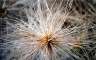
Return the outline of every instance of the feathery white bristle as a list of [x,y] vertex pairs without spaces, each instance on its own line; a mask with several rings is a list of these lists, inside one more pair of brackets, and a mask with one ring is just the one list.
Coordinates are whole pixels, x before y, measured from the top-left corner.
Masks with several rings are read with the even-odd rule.
[[[15,24],[10,22],[11,20],[9,19],[7,23],[8,23],[9,26],[7,27],[10,27],[15,28],[11,30],[14,32],[11,32],[5,36],[4,36],[1,38],[9,42],[4,43],[5,47],[8,43],[10,45],[6,48],[9,49],[12,51],[12,56],[9,55],[7,59],[12,59],[10,58],[14,57],[18,60],[62,60],[64,56],[72,55],[73,56],[79,59],[81,58],[75,54],[74,54],[70,51],[75,48],[79,48],[83,49],[81,45],[85,43],[86,44],[87,44],[85,39],[87,32],[86,27],[87,29],[87,23],[84,23],[87,21],[84,21],[85,15],[81,15],[74,10],[74,12],[71,12],[70,9],[72,9],[72,5],[74,0],[61,0],[61,2],[59,3],[55,2],[58,0],[54,0],[54,2],[51,7],[50,5],[52,4],[47,2],[49,1],[45,0],[37,0],[33,2],[33,0],[27,0],[31,2],[27,2],[29,3],[27,8],[25,7],[23,11],[25,12],[27,17],[28,21],[20,20],[21,19],[14,20]],[[63,26],[67,28],[62,28],[62,27],[67,20],[71,25],[67,26],[69,27]],[[78,14],[71,14],[75,12]],[[21,1],[16,4],[21,3],[22,0]],[[87,56],[87,54],[85,51],[85,55]],[[78,50],[76,53],[78,54]],[[73,27],[70,26],[72,25]],[[67,4],[64,4],[65,3]],[[18,55],[15,55],[16,54]]]

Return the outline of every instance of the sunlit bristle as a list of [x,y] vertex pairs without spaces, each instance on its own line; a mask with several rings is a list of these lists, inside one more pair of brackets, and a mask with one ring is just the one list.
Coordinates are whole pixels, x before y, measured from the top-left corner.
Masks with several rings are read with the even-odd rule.
[[42,48],[47,45],[48,45],[48,42],[50,45],[49,41],[50,43],[50,39],[53,38],[48,35],[46,35],[42,37],[40,38],[42,39],[38,40],[39,44],[39,46],[43,47]]

